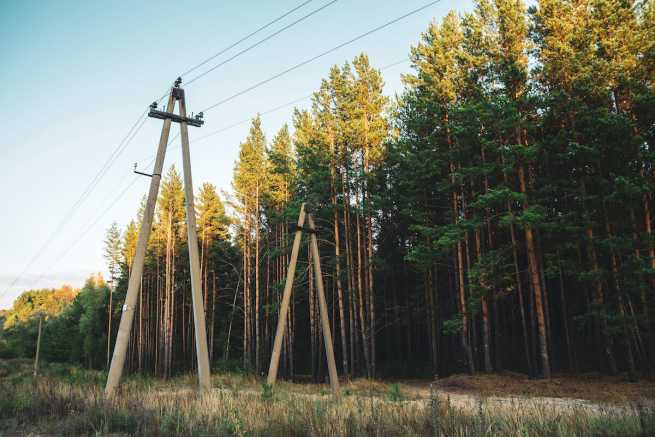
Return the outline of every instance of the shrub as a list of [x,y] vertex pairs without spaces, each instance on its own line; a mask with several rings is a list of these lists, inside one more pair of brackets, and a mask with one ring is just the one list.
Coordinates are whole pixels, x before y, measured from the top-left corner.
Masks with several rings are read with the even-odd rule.
[[264,383],[260,386],[262,387],[261,398],[261,399],[265,401],[269,401],[273,400],[273,388],[271,384]]
[[397,384],[391,384],[388,390],[386,395],[386,399],[392,402],[399,402],[405,400],[405,398],[400,389],[399,385]]

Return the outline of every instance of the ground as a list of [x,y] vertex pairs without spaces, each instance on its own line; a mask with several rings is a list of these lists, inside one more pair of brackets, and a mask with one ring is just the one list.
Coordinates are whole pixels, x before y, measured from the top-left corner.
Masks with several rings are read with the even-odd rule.
[[[593,374],[586,374],[572,375],[568,374],[554,375],[550,380],[530,378],[526,375],[509,372],[504,372],[499,374],[455,375],[436,381],[438,389],[446,392],[472,394],[480,396],[521,396],[536,397],[569,398],[601,402],[618,403],[639,401],[645,399],[655,399],[655,380],[645,380],[631,381],[626,375],[612,376]],[[424,385],[419,382],[419,387]]]
[[0,361],[0,425],[0,435],[220,435],[495,435],[597,435],[638,436],[655,435],[655,383],[651,381],[628,382],[621,379],[589,375],[575,376],[558,376],[549,381],[529,379],[522,375],[509,373],[471,376],[456,375],[433,382],[416,380],[384,381],[361,379],[342,382],[341,397],[332,397],[329,385],[279,382],[272,388],[261,379],[243,372],[215,372],[212,377],[212,390],[206,394],[196,392],[196,375],[183,375],[167,381],[134,375],[124,379],[117,396],[109,400],[104,398],[102,389],[106,375],[102,372],[84,370],[67,365],[45,363],[37,380],[31,376],[31,362],[27,360]]

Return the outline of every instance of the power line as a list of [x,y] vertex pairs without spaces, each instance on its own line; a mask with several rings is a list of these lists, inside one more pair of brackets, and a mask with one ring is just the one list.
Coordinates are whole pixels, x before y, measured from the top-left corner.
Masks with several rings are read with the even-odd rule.
[[[314,93],[311,93],[283,104],[259,113],[262,116],[269,114],[301,102],[313,97]],[[252,118],[247,118],[234,123],[195,139],[191,141],[192,143],[201,141],[216,134],[221,133],[248,122],[252,120]],[[391,68],[409,61],[408,57],[403,59],[386,65],[380,68],[380,71],[384,71]]]
[[292,9],[269,22],[260,27],[254,31],[243,37],[234,43],[228,46],[211,56],[206,59],[200,63],[193,67],[180,74],[181,78],[201,67],[217,57],[221,55],[265,29],[276,23],[299,9],[300,9],[314,0],[307,0]]
[[14,279],[6,289],[4,293],[0,294],[0,298],[4,297],[18,282],[26,273],[29,269],[42,255],[62,230],[99,183],[112,165],[133,139],[140,130],[145,122],[146,111],[144,111],[137,119],[128,132],[109,156],[103,165],[90,182],[80,196],[68,211],[64,217],[57,225],[55,229],[50,236],[31,259],[19,275],[14,278]]
[[71,244],[61,253],[57,257],[55,261],[48,269],[40,274],[31,284],[29,288],[33,288],[35,284],[41,280],[46,275],[46,271],[50,273],[63,259],[81,241],[118,202],[136,182],[140,178],[135,177],[113,200],[105,210],[91,223],[84,230],[72,244]]
[[[314,0],[307,0],[294,8],[267,23],[230,45],[204,60],[202,62],[180,74],[180,77],[183,77],[199,68],[243,42],[281,20],[313,1]],[[336,1],[334,1],[303,17],[290,25],[260,41],[235,55],[228,60],[223,62],[218,65],[186,82],[187,85],[212,71],[216,69],[257,46],[312,15],[318,12]],[[159,103],[168,95],[168,90],[156,101]]]
[[440,2],[442,0],[434,0],[427,4],[398,17],[372,29],[336,46],[310,58],[283,71],[259,82],[208,107],[202,110],[202,112],[207,112],[255,89],[289,73],[310,63],[353,43],[368,36],[392,25],[408,17],[424,10]]
[[240,51],[231,57],[189,80],[185,81],[185,85],[189,85],[220,67],[230,62],[245,53],[253,49],[276,36],[319,12],[337,2],[339,0],[333,0],[303,16],[266,37]]

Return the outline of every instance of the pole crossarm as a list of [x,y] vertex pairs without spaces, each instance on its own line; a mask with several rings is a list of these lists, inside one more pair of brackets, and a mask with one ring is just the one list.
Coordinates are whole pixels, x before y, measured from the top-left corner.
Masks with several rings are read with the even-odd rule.
[[150,109],[148,116],[150,117],[164,120],[169,119],[173,122],[178,123],[185,123],[191,126],[200,127],[204,124],[204,120],[203,120],[197,116],[193,118],[189,117],[183,117],[177,114],[161,111],[154,109]]
[[[179,114],[175,114],[169,108],[165,111],[157,110],[158,104],[155,100],[150,106],[150,110],[148,114],[149,117],[165,120],[169,120],[176,123],[190,125],[196,127],[201,127],[204,123],[203,117],[204,115],[202,111],[193,117],[187,117],[186,112],[181,110]],[[185,99],[184,89],[180,88],[181,78],[178,78],[175,82],[174,86],[171,90],[171,97],[175,100],[180,102],[180,108],[184,105]]]

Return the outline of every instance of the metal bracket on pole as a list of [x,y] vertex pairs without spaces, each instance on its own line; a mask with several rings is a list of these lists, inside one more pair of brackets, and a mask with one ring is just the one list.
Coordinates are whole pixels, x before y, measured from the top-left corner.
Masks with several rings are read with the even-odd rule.
[[[153,102],[150,106],[148,114],[149,117],[165,120],[168,119],[176,123],[185,123],[188,125],[196,127],[201,127],[204,123],[203,117],[205,113],[201,112],[192,117],[184,116],[169,112],[161,111],[157,109],[157,102]],[[172,90],[172,94],[176,101],[184,99],[184,89],[175,86]]]
[[138,171],[137,170],[137,163],[134,163],[134,168],[133,173],[138,174],[144,176],[151,177],[151,178],[156,175],[161,177],[161,174],[156,173],[150,174]]

